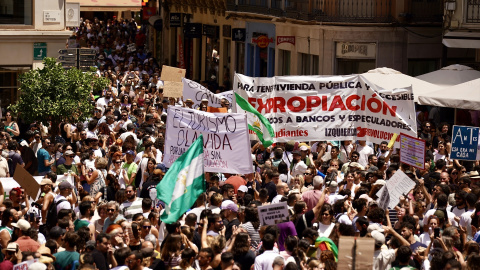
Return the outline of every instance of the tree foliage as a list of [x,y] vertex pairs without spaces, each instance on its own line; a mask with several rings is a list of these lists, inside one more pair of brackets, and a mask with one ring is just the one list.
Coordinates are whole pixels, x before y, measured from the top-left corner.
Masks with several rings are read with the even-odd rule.
[[[57,130],[58,125],[63,121],[73,123],[85,120],[92,115],[94,107],[91,92],[101,91],[108,85],[108,80],[104,78],[98,78],[94,72],[83,72],[75,68],[66,70],[59,64],[57,64],[55,58],[44,58],[44,68],[29,71],[19,76],[20,88],[21,93],[18,103],[10,105],[10,109],[19,115],[27,122],[41,121],[46,126],[50,121],[53,130]],[[56,131],[52,134],[58,134]]]

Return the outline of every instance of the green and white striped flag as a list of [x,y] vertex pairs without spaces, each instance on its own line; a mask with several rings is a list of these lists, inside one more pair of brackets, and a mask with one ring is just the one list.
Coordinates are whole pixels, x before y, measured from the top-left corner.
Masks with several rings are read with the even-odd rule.
[[156,187],[158,199],[163,201],[166,205],[165,210],[159,219],[168,224],[175,222],[191,207],[199,196],[206,191],[206,183],[204,177],[203,135],[200,135],[184,154],[182,154],[172,165],[161,181]]
[[267,118],[261,114],[250,104],[242,97],[236,93],[235,94],[236,102],[241,108],[247,112],[247,116],[248,128],[256,133],[259,139],[262,143],[265,148],[273,144],[273,139],[275,136],[274,130]]

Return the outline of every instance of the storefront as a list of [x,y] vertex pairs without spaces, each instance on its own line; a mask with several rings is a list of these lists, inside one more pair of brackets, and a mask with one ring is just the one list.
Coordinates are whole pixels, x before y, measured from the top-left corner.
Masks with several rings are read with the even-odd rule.
[[344,42],[336,42],[335,47],[335,55],[336,59],[335,68],[335,75],[341,75],[358,74],[366,72],[371,69],[375,69],[376,65],[376,47],[377,47],[376,43],[366,43]]
[[270,24],[251,22],[246,22],[246,46],[245,69],[245,74],[249,76],[260,77],[269,77],[274,76],[275,72],[275,24]]

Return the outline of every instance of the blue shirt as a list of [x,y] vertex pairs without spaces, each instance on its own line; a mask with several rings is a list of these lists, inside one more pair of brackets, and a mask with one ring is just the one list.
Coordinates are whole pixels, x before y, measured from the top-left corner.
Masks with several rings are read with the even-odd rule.
[[45,160],[49,161],[51,158],[50,153],[49,155],[48,151],[43,148],[42,148],[37,151],[38,167],[38,171],[39,173],[52,171],[51,170],[51,166],[45,166],[44,163]]

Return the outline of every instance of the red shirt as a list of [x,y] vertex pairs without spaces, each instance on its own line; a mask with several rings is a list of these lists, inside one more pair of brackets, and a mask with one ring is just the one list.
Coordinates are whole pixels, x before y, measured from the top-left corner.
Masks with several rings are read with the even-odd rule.
[[17,243],[19,246],[20,251],[27,251],[36,252],[40,246],[40,245],[41,244],[27,236],[22,236],[18,238],[18,240],[14,243]]

